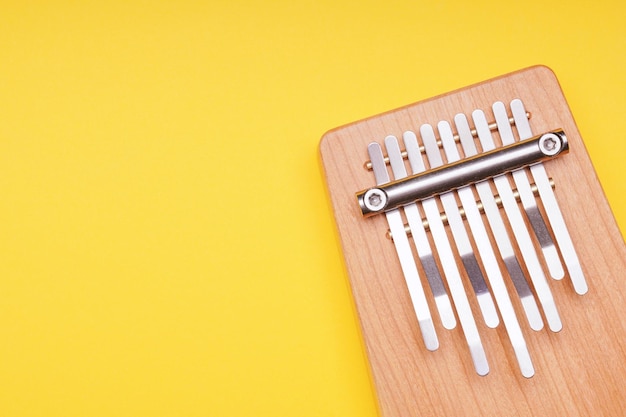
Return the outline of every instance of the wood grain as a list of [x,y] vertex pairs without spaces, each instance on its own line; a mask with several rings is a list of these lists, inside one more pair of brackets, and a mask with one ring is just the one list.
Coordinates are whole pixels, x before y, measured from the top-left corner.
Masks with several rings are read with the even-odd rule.
[[[523,415],[554,416],[623,415],[626,408],[626,326],[621,318],[626,317],[626,249],[555,75],[546,67],[533,67],[332,130],[321,139],[320,152],[342,246],[351,287],[357,309],[382,416],[504,416]],[[381,142],[389,133],[401,137],[405,130],[417,131],[422,123],[436,124],[440,120],[452,121],[455,114],[464,113],[469,116],[474,109],[483,109],[492,121],[491,106],[494,101],[510,102],[514,98],[522,99],[528,111],[532,112],[531,125],[535,134],[563,127],[570,143],[570,153],[546,164],[546,170],[556,183],[556,196],[573,239],[589,285],[589,292],[583,296],[576,295],[568,279],[549,282],[564,324],[562,332],[552,333],[546,328],[539,332],[532,331],[525,322],[519,303],[510,291],[536,370],[536,375],[528,380],[521,375],[504,327],[489,329],[476,319],[492,371],[483,378],[475,373],[460,327],[450,331],[441,327],[425,279],[424,284],[440,342],[440,349],[432,353],[425,349],[393,245],[385,236],[388,227],[384,216],[362,219],[354,194],[374,184],[373,174],[362,166],[368,159],[366,148],[371,141]],[[473,303],[474,316],[478,318],[479,312]]]

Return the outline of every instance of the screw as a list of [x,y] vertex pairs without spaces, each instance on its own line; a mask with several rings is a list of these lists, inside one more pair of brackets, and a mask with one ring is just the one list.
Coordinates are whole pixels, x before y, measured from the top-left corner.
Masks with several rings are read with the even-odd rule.
[[551,151],[555,149],[556,146],[556,142],[552,137],[548,138],[544,141],[544,146],[547,150]]
[[379,211],[383,209],[387,202],[387,196],[384,191],[375,188],[367,191],[363,197],[363,201],[366,208],[373,212]]
[[539,145],[541,152],[548,156],[553,156],[559,153],[562,147],[562,143],[561,138],[557,135],[553,133],[549,133],[542,136],[539,141]]
[[369,204],[373,206],[379,206],[382,200],[379,194],[373,194],[369,196]]

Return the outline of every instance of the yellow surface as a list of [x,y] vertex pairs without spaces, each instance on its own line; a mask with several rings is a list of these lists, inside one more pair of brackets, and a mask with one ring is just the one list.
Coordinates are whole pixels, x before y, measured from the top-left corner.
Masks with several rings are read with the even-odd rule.
[[560,80],[622,230],[626,230],[626,189],[623,172],[626,153],[626,31],[623,1],[600,2],[566,1],[484,2],[456,1],[390,2],[196,2],[190,1],[2,2],[0,24],[0,416],[374,416],[378,414],[318,162],[317,145],[322,134],[330,128],[536,63],[552,66]]

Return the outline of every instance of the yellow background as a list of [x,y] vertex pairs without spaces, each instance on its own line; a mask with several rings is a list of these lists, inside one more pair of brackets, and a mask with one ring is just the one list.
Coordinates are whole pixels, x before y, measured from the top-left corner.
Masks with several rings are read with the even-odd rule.
[[51,2],[3,1],[0,8],[0,403],[0,416],[376,416],[377,412],[356,319],[318,161],[318,140],[327,129],[530,65],[547,64],[557,73],[622,231],[626,229],[626,189],[623,172],[626,153],[626,34],[624,2],[616,0],[603,2],[563,1],[488,2],[484,1],[274,1],[163,1]]

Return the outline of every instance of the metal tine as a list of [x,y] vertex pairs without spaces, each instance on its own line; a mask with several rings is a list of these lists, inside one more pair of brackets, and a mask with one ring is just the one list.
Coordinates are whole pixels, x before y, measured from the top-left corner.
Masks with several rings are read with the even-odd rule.
[[[520,196],[524,210],[540,245],[550,274],[554,279],[561,279],[564,275],[564,271],[556,248],[546,225],[543,217],[537,206],[535,197],[531,190],[530,184],[525,170],[520,169],[513,172],[512,175]],[[515,140],[504,103],[500,102],[495,102],[492,107],[494,113],[500,136],[503,145],[515,144]]]
[[[529,167],[538,190],[550,224],[554,233],[555,237],[575,291],[580,295],[584,294],[589,290],[577,255],[568,230],[551,186],[544,166],[540,163]],[[522,100],[516,99],[511,102],[511,108],[520,140],[524,140],[532,137],[532,131],[526,116],[525,109]]]
[[[504,174],[492,178],[502,200],[503,206],[510,223],[513,232],[528,270],[540,303],[542,307],[550,329],[555,332],[562,330],[562,323],[549,287],[525,223],[513,194],[508,178]],[[488,127],[484,113],[480,110],[475,110],[472,114],[479,137],[483,151],[495,150],[495,144]]]
[[[484,209],[482,203],[479,198],[476,203],[480,213],[484,213]],[[531,186],[534,195],[537,197],[539,196],[539,192],[537,186],[533,183]],[[501,201],[498,195],[495,193],[494,198],[499,208],[501,207]],[[409,225],[405,222],[405,233],[411,236],[411,230]],[[422,219],[423,226],[426,231],[430,230],[427,220]],[[440,214],[445,226],[447,223],[447,218],[444,211]],[[465,212],[461,205],[459,206],[459,210],[463,219],[467,218],[466,217]],[[513,191],[516,201],[520,202],[519,194],[515,188]],[[555,185],[553,178],[549,178],[549,182],[550,186],[554,189]],[[391,233],[388,229],[385,235],[387,239],[392,239]]]
[[[498,206],[488,181],[482,181],[474,185],[477,191],[500,254],[522,304],[526,317],[531,329],[538,331],[543,328],[543,322],[535,299],[523,272],[508,235]],[[471,134],[467,118],[463,115],[457,115],[454,120],[460,135],[462,148],[466,157],[475,156],[478,152]],[[474,112],[475,121],[481,117],[482,112]]]
[[[528,379],[535,374],[533,363],[504,281],[496,256],[492,247],[476,201],[470,185],[457,190],[484,267],[504,324],[516,356],[522,375]],[[462,147],[467,140],[473,142],[467,119],[464,114],[455,115],[455,125],[461,139]],[[441,134],[444,149],[448,163],[456,162],[461,159],[455,143],[448,135]],[[471,146],[467,146],[469,151],[471,152]],[[509,240],[505,231],[505,239]]]
[[[418,256],[421,262],[434,297],[435,301],[443,326],[447,329],[453,329],[456,325],[456,321],[450,300],[434,257],[427,237],[417,205],[412,203],[404,206],[404,210],[409,226],[413,228],[414,232],[412,235],[416,248]],[[407,171],[402,158],[400,148],[396,136],[388,136],[385,140],[385,145],[389,158],[393,174],[395,180],[407,177]]]
[[[495,131],[497,130],[497,126],[496,122],[490,122],[489,125],[490,130]],[[366,161],[363,166],[368,170],[372,170],[372,165],[371,161]],[[402,151],[401,154],[403,159],[407,159],[408,155],[407,155],[406,151]],[[529,120],[532,116],[530,112],[527,112],[525,116]],[[460,139],[458,135],[454,135],[454,140],[458,143]],[[515,123],[514,118],[510,117],[509,120],[510,125]],[[471,130],[471,134],[475,137],[477,136],[476,130]],[[385,163],[388,164],[390,159],[386,156],[384,158]],[[439,139],[437,142],[438,146],[442,146],[441,142]],[[422,145],[420,148],[421,153],[425,151]]]
[[[489,289],[486,283],[466,230],[454,195],[456,191],[450,191],[438,195],[443,206],[454,241],[477,298],[479,306],[485,322],[488,327],[495,328],[499,323],[498,315]],[[423,131],[422,138],[431,169],[439,167],[444,164],[435,138],[434,131],[430,128]],[[448,122],[442,121],[438,125],[438,129],[444,148],[451,142],[455,149],[452,131]]]
[[[477,373],[482,376],[487,375],[490,370],[482,343],[457,266],[440,216],[436,202],[433,197],[422,200],[422,206],[429,222],[431,231],[449,289],[457,311],[459,320]],[[414,174],[426,170],[417,143],[405,143],[411,167]],[[423,138],[423,130],[428,127],[432,130],[432,126],[426,125],[420,129]]]
[[[403,233],[404,229],[403,222],[399,209],[395,209],[385,213],[389,226],[393,233],[397,234],[398,238],[393,240],[406,283],[418,321],[424,343],[427,349],[433,351],[438,349],[439,343],[425,295],[414,259],[407,235]],[[377,184],[383,184],[390,181],[389,175],[383,157],[382,149],[379,144],[374,142],[368,146],[368,153],[373,165],[373,169]]]

